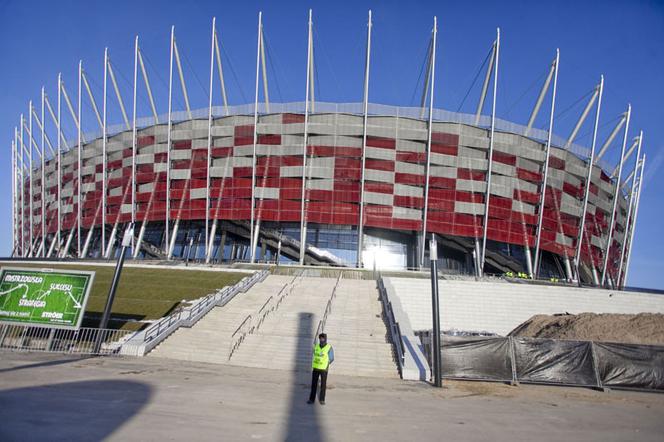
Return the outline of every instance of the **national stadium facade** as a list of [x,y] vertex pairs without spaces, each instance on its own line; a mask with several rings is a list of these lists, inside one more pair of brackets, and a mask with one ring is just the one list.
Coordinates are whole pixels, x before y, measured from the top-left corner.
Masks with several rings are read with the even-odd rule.
[[[42,90],[41,112],[30,102],[28,116],[22,116],[13,138],[13,257],[67,258],[108,258],[117,253],[119,239],[130,225],[133,230],[131,253],[134,258],[195,259],[211,262],[286,260],[301,264],[369,267],[418,268],[428,264],[427,238],[435,235],[442,247],[439,256],[442,269],[474,274],[520,272],[532,277],[561,278],[599,285],[623,286],[627,273],[645,161],[641,154],[642,134],[629,138],[629,107],[604,143],[597,139],[604,79],[592,90],[570,137],[562,138],[553,133],[559,56],[552,62],[527,126],[495,118],[500,37],[493,41],[476,114],[462,114],[433,108],[436,56],[436,26],[432,33],[421,106],[408,108],[370,104],[371,17],[368,29],[363,103],[322,103],[314,100],[313,49],[310,18],[305,102],[299,103],[271,103],[268,98],[262,25],[259,17],[255,104],[228,106],[218,41],[213,19],[210,59],[209,103],[206,108],[191,111],[173,28],[171,34],[168,112],[158,116],[137,36],[134,54],[133,113],[129,119],[106,51],[101,112],[92,94],[86,74],[79,63],[77,103],[72,103],[59,76],[56,105]],[[110,78],[125,123],[121,125],[107,125],[107,98]],[[88,99],[101,130],[96,134],[81,132],[81,102]],[[143,83],[153,116],[139,119],[136,115],[136,91]],[[547,131],[532,127],[546,96],[551,95]],[[594,121],[591,147],[583,147],[573,143],[584,122],[591,125]],[[619,164],[606,164],[603,156],[614,140],[621,148]],[[179,79],[186,110],[174,112],[171,98]],[[70,117],[78,132],[75,140],[66,141],[62,128],[62,118]],[[482,113],[489,88],[493,87],[490,116]],[[221,96],[224,105],[213,105],[213,96]],[[47,130],[48,119],[56,132]]]

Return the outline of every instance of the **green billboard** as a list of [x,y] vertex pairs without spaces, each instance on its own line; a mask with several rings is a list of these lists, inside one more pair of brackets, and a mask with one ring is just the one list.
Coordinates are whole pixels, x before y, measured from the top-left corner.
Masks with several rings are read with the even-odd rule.
[[2,268],[0,272],[0,322],[26,324],[51,327],[78,329],[80,326],[95,272],[91,271],[56,270],[50,269]]

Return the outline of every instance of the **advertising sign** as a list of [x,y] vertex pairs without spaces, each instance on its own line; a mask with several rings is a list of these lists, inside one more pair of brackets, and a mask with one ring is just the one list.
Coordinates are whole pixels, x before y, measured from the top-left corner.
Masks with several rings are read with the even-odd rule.
[[3,268],[0,272],[0,322],[7,323],[16,323],[59,328],[79,329],[95,273],[91,271],[58,270],[52,269]]

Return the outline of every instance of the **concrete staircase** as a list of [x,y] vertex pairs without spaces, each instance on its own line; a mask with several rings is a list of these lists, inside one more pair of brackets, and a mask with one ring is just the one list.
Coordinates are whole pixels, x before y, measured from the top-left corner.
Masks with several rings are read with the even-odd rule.
[[[231,336],[249,314],[255,315],[271,295],[277,295],[283,287],[294,279],[290,276],[279,276],[271,275],[263,282],[256,285],[245,294],[239,295],[222,308],[213,309],[209,314],[190,329],[181,328],[148,355],[153,356],[250,367],[286,370],[308,371],[311,367],[312,348],[318,326],[337,282],[337,278],[298,277],[292,292],[286,296],[276,309],[270,313],[255,331],[247,336],[229,360],[229,350],[233,342]],[[387,331],[381,316],[382,309],[374,281],[341,279],[326,322],[325,331],[335,351],[335,360],[330,373],[347,375],[398,378],[399,374],[392,356],[392,347],[387,338]]]
[[382,316],[382,307],[379,299],[375,280],[346,280],[342,279],[339,285],[336,298],[333,303],[331,312],[327,319],[324,331],[328,334],[328,340],[333,346],[335,353],[335,361],[332,369],[334,373],[349,375],[395,378],[399,377],[397,366],[393,359],[393,351]]
[[255,285],[245,293],[237,295],[226,305],[222,308],[214,308],[191,328],[180,328],[148,354],[149,356],[215,363],[227,363],[230,349],[232,335],[246,317],[250,314],[255,314],[270,296],[278,293],[293,278],[288,276],[275,276],[271,275],[262,282]]

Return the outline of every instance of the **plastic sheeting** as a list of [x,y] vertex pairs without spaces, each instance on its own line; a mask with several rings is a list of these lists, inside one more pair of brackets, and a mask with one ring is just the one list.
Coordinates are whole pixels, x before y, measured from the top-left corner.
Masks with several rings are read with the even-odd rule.
[[591,346],[590,342],[567,341],[544,339],[514,339],[514,345],[517,380],[524,382],[539,382],[597,386],[597,380],[593,364]]
[[643,345],[632,345],[609,343],[593,343],[597,361],[597,366],[601,381],[604,386],[611,387],[642,388],[664,390],[664,347],[659,347]]
[[[657,346],[526,338],[500,337],[459,337],[443,336],[441,347],[443,377],[447,378],[571,385],[581,386],[640,389],[664,391],[664,346]],[[430,355],[429,333],[421,334],[426,352]]]
[[442,373],[444,377],[450,377],[470,379],[485,379],[501,381],[512,381],[512,367],[510,355],[509,340],[505,338],[497,338],[475,337],[470,338],[450,337],[444,337],[442,344]]

